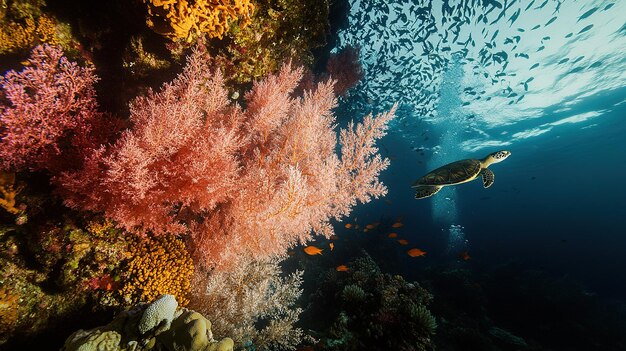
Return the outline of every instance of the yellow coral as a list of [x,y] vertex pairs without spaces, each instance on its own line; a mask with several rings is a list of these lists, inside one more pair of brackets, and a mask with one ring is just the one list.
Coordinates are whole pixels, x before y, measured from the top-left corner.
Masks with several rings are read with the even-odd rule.
[[8,173],[0,171],[0,206],[10,213],[15,214],[20,212],[19,208],[15,207],[16,202],[15,197],[21,189],[14,187],[15,179],[15,173]]
[[188,295],[190,288],[190,279],[194,270],[193,264],[183,242],[172,234],[154,238],[136,239],[131,245],[129,253],[130,259],[128,266],[129,277],[121,291],[123,298],[128,302],[134,303],[151,301],[163,294],[173,294],[182,306],[188,304]]
[[143,0],[148,6],[148,16],[147,25],[156,32],[174,40],[182,39],[191,42],[195,36],[205,33],[211,38],[216,37],[221,39],[228,26],[229,21],[241,18],[241,26],[247,26],[251,21],[251,15],[255,6],[248,0],[163,0]]
[[0,54],[18,51],[19,50],[27,50],[36,45],[44,43],[55,45],[60,44],[56,34],[57,30],[56,21],[50,17],[43,15],[36,19],[30,18],[25,18],[24,23],[12,22],[6,23],[0,27]]

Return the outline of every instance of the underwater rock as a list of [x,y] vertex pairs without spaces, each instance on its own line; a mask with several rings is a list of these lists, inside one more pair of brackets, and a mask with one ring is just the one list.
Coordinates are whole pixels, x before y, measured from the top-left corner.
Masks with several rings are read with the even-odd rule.
[[515,335],[508,331],[497,327],[491,327],[488,332],[492,336],[503,343],[509,346],[517,348],[524,348],[528,347],[528,346],[524,339]]
[[109,324],[89,330],[79,330],[68,337],[62,351],[114,350],[125,351],[135,351],[155,349],[159,350],[186,351],[232,351],[234,347],[233,339],[225,338],[218,342],[214,340],[211,330],[211,323],[199,313],[183,308],[177,311],[178,303],[173,295],[164,295],[150,304],[139,304],[132,309],[121,313]]

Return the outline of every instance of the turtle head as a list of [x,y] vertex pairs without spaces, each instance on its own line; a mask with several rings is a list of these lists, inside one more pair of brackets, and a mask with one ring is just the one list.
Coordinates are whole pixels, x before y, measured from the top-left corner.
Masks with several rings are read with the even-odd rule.
[[482,160],[485,165],[485,167],[489,165],[494,163],[498,163],[504,160],[511,155],[511,152],[505,150],[501,150],[490,154]]

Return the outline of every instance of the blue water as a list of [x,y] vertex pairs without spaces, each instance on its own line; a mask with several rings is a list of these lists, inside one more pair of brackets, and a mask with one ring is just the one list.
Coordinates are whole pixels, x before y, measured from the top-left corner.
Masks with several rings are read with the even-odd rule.
[[[406,273],[432,266],[452,264],[480,271],[513,262],[526,269],[541,271],[556,279],[565,277],[578,282],[589,292],[608,299],[626,298],[626,280],[622,271],[626,265],[626,202],[626,121],[626,36],[625,25],[626,1],[539,1],[529,6],[530,1],[421,1],[376,2],[352,0],[348,27],[341,31],[339,46],[359,45],[365,78],[342,103],[342,119],[348,119],[368,111],[379,111],[398,101],[402,105],[388,136],[379,144],[384,155],[391,159],[391,165],[382,177],[389,190],[388,197],[358,208],[353,217],[364,223],[401,218],[405,226],[397,231],[411,246],[388,246],[393,254],[387,259],[398,263]],[[503,148],[513,153],[506,161],[490,166],[496,175],[493,187],[484,190],[480,180],[445,189],[429,199],[414,200],[411,183],[436,167],[463,158],[481,158]],[[425,258],[408,259],[405,252],[408,247],[418,247],[428,252]],[[458,253],[467,250],[473,258],[460,263]]]

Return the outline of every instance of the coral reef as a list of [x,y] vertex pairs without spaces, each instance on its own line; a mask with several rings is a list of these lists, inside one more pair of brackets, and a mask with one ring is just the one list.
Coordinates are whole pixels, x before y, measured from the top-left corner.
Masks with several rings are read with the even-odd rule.
[[136,238],[132,241],[128,255],[129,261],[125,268],[124,285],[120,291],[125,303],[134,303],[150,301],[162,294],[174,295],[183,307],[188,303],[188,294],[190,290],[190,280],[194,270],[194,266],[182,240],[173,235],[165,235],[157,237]]
[[147,51],[144,44],[145,39],[139,35],[131,38],[130,43],[125,52],[122,65],[132,76],[141,77],[146,77],[151,73],[153,73],[158,70],[169,68],[171,62],[160,58],[154,53]]
[[13,54],[21,54],[27,52],[36,45],[47,44],[55,46],[60,45],[66,51],[73,51],[79,44],[72,35],[69,25],[61,22],[48,13],[42,12],[46,2],[42,0],[5,0],[0,7],[0,55]]
[[310,307],[305,313],[304,321],[308,319],[311,327],[321,332],[321,340],[315,349],[326,350],[363,350],[367,349],[386,350],[431,350],[435,347],[432,340],[437,324],[427,307],[431,302],[432,296],[418,284],[405,281],[401,276],[382,273],[377,264],[366,254],[349,264],[350,270],[346,272],[329,272],[317,286],[317,290],[313,293]]
[[347,215],[357,202],[367,202],[386,193],[386,189],[377,178],[390,162],[379,156],[375,142],[384,135],[394,110],[376,117],[366,116],[360,124],[351,123],[339,132],[340,156],[336,153],[337,141],[332,110],[336,103],[331,83],[321,83],[302,97],[291,96],[301,77],[301,71],[286,65],[277,75],[256,83],[246,95],[246,110],[229,102],[221,74],[208,67],[206,54],[200,47],[191,55],[184,71],[172,83],[164,85],[160,92],[136,99],[131,106],[131,118],[134,124],[113,146],[98,149],[84,160],[85,168],[64,174],[58,181],[65,190],[65,204],[74,208],[102,212],[129,231],[144,233],[148,231],[161,235],[167,232],[189,234],[188,246],[199,266],[224,268],[236,266],[242,258],[284,256],[289,247],[308,240],[315,234],[330,236],[334,232],[328,220]]
[[[301,329],[294,327],[302,310],[294,305],[301,294],[302,271],[297,271],[283,278],[279,260],[274,259],[269,261],[251,261],[241,264],[228,272],[218,272],[207,275],[196,277],[190,307],[200,312],[213,321],[213,330],[222,335],[230,335],[239,348],[252,345],[258,350],[293,349],[304,339],[308,339]],[[223,289],[226,285],[230,289]],[[265,327],[259,328],[259,324]]]
[[[127,245],[119,231],[101,220],[93,219],[89,228],[99,228],[98,233],[79,228],[69,219],[56,219],[50,216],[44,219],[33,210],[38,206],[29,206],[28,210],[32,218],[27,224],[9,227],[0,233],[0,289],[1,295],[0,314],[6,316],[1,323],[0,344],[8,341],[15,342],[21,338],[25,338],[57,328],[63,329],[61,325],[54,325],[58,321],[75,314],[91,305],[93,309],[101,311],[109,306],[119,306],[114,293],[119,286],[120,271],[119,267],[125,256]],[[42,202],[43,206],[52,207],[50,202]],[[20,301],[16,304],[12,303],[16,298]]]
[[199,35],[204,33],[211,38],[216,37],[220,39],[229,27],[229,22],[239,20],[239,25],[244,26],[250,23],[250,18],[255,6],[248,0],[197,0],[193,1],[183,0],[144,0],[148,8],[148,16],[147,23],[150,28],[172,40],[182,40],[190,43]]
[[226,80],[239,84],[248,83],[278,71],[284,62],[291,61],[300,65],[311,66],[314,60],[311,50],[326,44],[326,37],[329,32],[329,0],[309,0],[299,1],[277,0],[260,0],[255,2],[256,9],[250,25],[245,27],[233,26],[226,36],[224,49],[219,48],[215,59],[224,70]]
[[[68,337],[62,350],[67,351],[101,349],[113,351],[117,350],[122,351],[131,350],[138,351],[151,349],[177,351],[233,351],[233,339],[225,338],[218,342],[213,339],[210,322],[198,313],[183,308],[177,311],[177,303],[173,295],[164,295],[149,304],[140,304],[131,309],[121,313],[109,324],[89,330],[79,330]],[[145,324],[146,320],[151,323]]]

